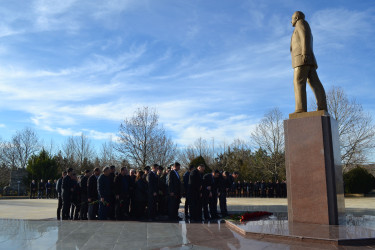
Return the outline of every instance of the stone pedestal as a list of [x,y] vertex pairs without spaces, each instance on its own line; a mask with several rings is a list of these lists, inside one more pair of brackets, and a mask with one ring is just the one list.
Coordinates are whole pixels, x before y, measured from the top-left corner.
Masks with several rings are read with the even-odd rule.
[[285,139],[286,168],[288,197],[288,214],[289,222],[297,222],[318,224],[337,225],[345,212],[344,195],[338,130],[336,121],[323,111],[319,111],[299,114],[294,114],[290,115],[290,119],[284,121]]

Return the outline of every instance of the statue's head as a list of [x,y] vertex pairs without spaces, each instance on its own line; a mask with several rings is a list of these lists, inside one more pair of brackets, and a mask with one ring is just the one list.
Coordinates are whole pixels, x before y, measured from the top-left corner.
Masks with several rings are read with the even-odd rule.
[[292,17],[292,21],[291,22],[293,27],[295,26],[298,20],[304,20],[305,18],[305,17],[304,13],[300,11],[296,11],[293,15]]

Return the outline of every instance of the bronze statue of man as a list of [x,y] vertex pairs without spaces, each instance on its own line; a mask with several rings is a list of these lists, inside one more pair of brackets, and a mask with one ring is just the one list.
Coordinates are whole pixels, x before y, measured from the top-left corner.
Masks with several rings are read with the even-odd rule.
[[327,110],[326,96],[324,88],[318,77],[316,70],[318,67],[313,51],[313,38],[309,24],[305,20],[305,16],[301,11],[297,11],[293,14],[291,23],[295,28],[291,38],[291,43],[290,48],[292,59],[292,66],[294,69],[294,79],[295,105],[296,103],[295,113],[307,112],[306,82],[306,79],[315,95],[318,110]]

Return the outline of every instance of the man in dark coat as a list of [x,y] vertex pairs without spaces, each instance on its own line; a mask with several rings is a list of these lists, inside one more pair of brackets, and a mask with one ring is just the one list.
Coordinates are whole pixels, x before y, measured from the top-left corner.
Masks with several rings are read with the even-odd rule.
[[51,180],[48,180],[45,186],[46,188],[46,198],[48,199],[52,198],[52,185]]
[[151,168],[151,172],[150,170],[147,175],[148,189],[148,198],[147,209],[148,219],[150,220],[154,220],[156,216],[157,201],[158,189],[158,178],[156,174],[157,170],[158,170],[158,166],[157,164],[153,164]]
[[266,184],[264,180],[262,180],[261,184],[260,182],[261,197],[264,198],[266,197]]
[[189,184],[189,179],[191,171],[194,170],[194,166],[192,165],[190,165],[188,170],[183,176],[184,187],[185,197],[185,205],[184,209],[185,215],[185,219],[189,218],[189,210],[190,198],[188,190]]
[[32,180],[31,184],[30,185],[30,199],[33,198],[35,198],[36,191],[37,189],[37,184],[36,186],[35,180]]
[[103,173],[99,176],[97,184],[99,199],[99,219],[101,220],[105,220],[109,219],[109,215],[108,211],[111,205],[110,204],[112,192],[111,187],[111,183],[109,175],[110,175],[111,171],[109,167],[105,167],[103,170]]
[[168,204],[167,197],[167,186],[166,179],[167,175],[165,172],[163,167],[161,166],[159,166],[159,168],[157,172],[158,178],[158,202],[158,209],[157,213],[162,216],[168,214],[167,208]]
[[61,216],[61,211],[63,203],[62,196],[62,184],[63,178],[67,175],[67,171],[63,171],[62,173],[62,177],[57,181],[56,188],[58,199],[57,216],[57,220],[60,220]]
[[67,171],[67,175],[63,178],[62,185],[62,199],[63,203],[62,214],[62,219],[65,220],[69,219],[69,214],[71,205],[72,193],[74,191],[73,186],[72,177],[73,173],[73,169],[72,168],[68,168]]
[[281,198],[281,185],[278,179],[275,184],[275,190],[276,196],[277,198]]
[[51,180],[48,180],[46,184],[45,183],[46,197],[47,199],[51,198],[52,192],[52,185]]
[[115,177],[115,188],[116,206],[115,211],[116,219],[119,220],[123,220],[129,217],[129,209],[130,199],[129,190],[130,180],[130,176],[127,175],[127,169],[126,167],[122,167],[119,174]]
[[80,192],[79,180],[76,174],[77,173],[73,173],[72,177],[72,184],[73,188],[71,200],[71,208],[70,219],[73,220],[78,220],[79,218],[80,209],[81,205]]
[[230,188],[231,184],[229,178],[230,174],[228,173],[230,172],[224,171],[219,181],[219,201],[221,214],[223,218],[228,216],[227,205],[227,195],[228,191]]
[[236,193],[237,193],[236,197],[241,197],[242,185],[241,181],[238,181],[236,184]]
[[44,194],[45,186],[45,184],[42,178],[38,184],[38,199],[42,199]]
[[274,196],[274,184],[270,179],[269,182],[267,184],[268,198],[273,198]]
[[217,203],[218,197],[219,181],[220,173],[218,170],[214,170],[212,173],[212,184],[211,188],[212,196],[209,200],[209,205],[211,217],[212,219],[216,219],[220,217],[218,216],[217,211]]
[[80,187],[81,202],[80,217],[81,220],[87,220],[88,218],[88,180],[91,175],[91,170],[85,170],[85,173],[83,177],[81,178]]
[[181,200],[181,184],[180,177],[178,173],[180,169],[180,165],[177,161],[173,166],[167,177],[168,193],[169,194],[168,199],[168,216],[170,220],[179,220],[180,218],[178,214],[179,205]]
[[115,203],[116,205],[115,193],[114,178],[115,180],[116,167],[112,165],[111,167],[110,165],[110,173],[108,177],[109,177],[110,186],[110,190],[111,192],[109,198],[109,204],[108,215],[109,219],[114,220],[115,220]]
[[97,180],[100,175],[101,172],[99,168],[95,168],[93,174],[88,178],[87,189],[87,197],[89,205],[88,212],[88,219],[91,220],[95,220],[98,214],[98,208],[99,206],[98,201],[98,197]]
[[248,181],[244,180],[242,186],[242,191],[243,197],[248,197],[248,187],[249,187],[247,182]]
[[134,217],[135,215],[135,209],[136,211],[135,204],[136,204],[135,197],[136,178],[136,173],[135,169],[131,169],[129,172],[129,186],[130,204],[130,217]]
[[[217,211],[217,205],[218,187],[219,181],[218,179],[219,175],[219,171],[217,170],[213,170],[212,173],[209,173],[203,176],[203,204],[204,216],[205,220],[213,219],[217,219],[218,218]],[[208,206],[210,209],[210,214],[208,211]]]
[[190,201],[191,221],[194,222],[201,222],[202,220],[202,187],[203,181],[202,176],[206,167],[202,164],[198,165],[197,169],[195,169],[190,173],[189,180],[188,193],[189,191]]
[[287,185],[286,180],[283,180],[281,184],[281,197],[286,198],[287,196]]
[[56,189],[57,185],[57,181],[56,178],[52,184],[52,195],[54,199],[57,198],[57,193]]

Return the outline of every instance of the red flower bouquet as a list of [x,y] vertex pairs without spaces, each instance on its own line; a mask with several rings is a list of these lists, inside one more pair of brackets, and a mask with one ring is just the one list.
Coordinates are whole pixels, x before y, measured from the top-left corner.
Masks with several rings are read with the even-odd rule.
[[240,222],[243,222],[260,217],[271,215],[272,215],[272,213],[263,211],[257,211],[255,212],[247,212],[242,215],[240,219]]

